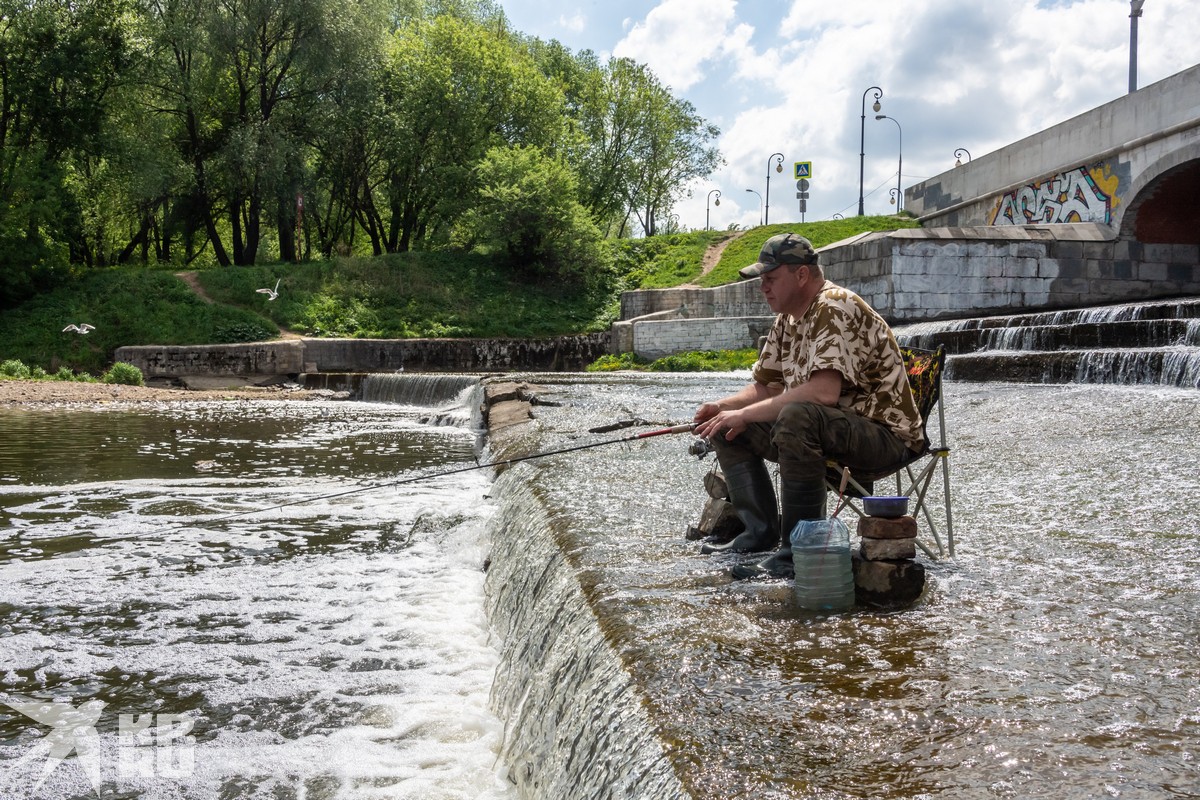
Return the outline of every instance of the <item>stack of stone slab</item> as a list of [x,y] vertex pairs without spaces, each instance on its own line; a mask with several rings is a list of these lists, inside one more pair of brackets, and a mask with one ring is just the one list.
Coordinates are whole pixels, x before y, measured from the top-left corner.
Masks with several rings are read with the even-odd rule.
[[865,516],[859,520],[858,529],[861,540],[860,549],[852,555],[857,603],[879,607],[892,607],[911,604],[919,598],[924,590],[925,578],[924,566],[915,560],[916,550],[917,522],[913,516],[888,517]]

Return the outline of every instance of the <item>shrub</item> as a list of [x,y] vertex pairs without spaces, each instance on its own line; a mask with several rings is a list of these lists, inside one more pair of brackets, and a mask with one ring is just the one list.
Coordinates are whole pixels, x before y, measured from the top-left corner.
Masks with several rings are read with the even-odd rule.
[[30,369],[22,362],[15,359],[11,359],[0,363],[0,375],[9,378],[26,380],[30,378]]
[[117,362],[101,377],[102,383],[140,386],[144,384],[143,374],[140,369],[133,365],[123,362]]
[[610,354],[600,357],[591,364],[586,366],[584,371],[591,372],[601,372],[638,369],[645,369],[649,362],[631,353],[623,353],[614,355]]

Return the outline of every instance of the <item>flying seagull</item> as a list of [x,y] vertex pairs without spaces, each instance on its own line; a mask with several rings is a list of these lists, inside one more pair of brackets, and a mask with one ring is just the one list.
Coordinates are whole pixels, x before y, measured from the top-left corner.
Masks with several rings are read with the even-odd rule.
[[94,326],[86,323],[83,323],[78,325],[74,324],[70,324],[65,327],[62,332],[74,331],[80,334],[86,334],[96,328]]
[[268,295],[268,301],[274,301],[278,296],[278,290],[281,279],[277,279],[274,289],[260,288],[256,290],[256,293],[260,293]]

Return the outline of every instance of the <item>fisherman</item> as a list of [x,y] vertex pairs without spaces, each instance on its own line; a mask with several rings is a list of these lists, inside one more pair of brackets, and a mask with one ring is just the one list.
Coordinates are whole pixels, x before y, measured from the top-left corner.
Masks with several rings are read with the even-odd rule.
[[[805,237],[788,233],[771,237],[763,244],[757,262],[739,271],[742,279],[760,278],[763,295],[777,316],[752,371],[752,382],[733,395],[703,403],[695,413],[696,435],[710,439],[726,480],[731,503],[745,530],[725,545],[704,544],[701,553],[750,553],[778,549],[765,559],[732,567],[733,578],[793,577],[790,532],[799,521],[823,519],[826,513],[826,461],[832,460],[853,470],[882,471],[910,462],[926,446],[923,424],[908,382],[900,350],[886,321],[858,295],[825,279],[816,251]],[[779,464],[779,503],[766,465],[764,458]]]

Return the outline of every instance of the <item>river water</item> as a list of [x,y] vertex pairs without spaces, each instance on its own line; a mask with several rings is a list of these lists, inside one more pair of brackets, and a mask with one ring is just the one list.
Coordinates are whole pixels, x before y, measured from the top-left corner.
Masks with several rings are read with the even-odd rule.
[[[554,532],[612,644],[640,689],[629,700],[644,704],[687,793],[696,798],[1151,798],[1200,796],[1200,482],[1200,396],[1195,391],[1146,387],[947,384],[946,389],[956,547],[954,559],[927,560],[928,586],[920,604],[903,611],[815,615],[797,608],[787,583],[733,583],[723,573],[733,557],[704,556],[683,535],[697,521],[705,496],[700,481],[713,462],[686,455],[687,437],[661,437],[521,464],[523,482],[536,488]],[[661,424],[687,420],[699,403],[744,385],[744,377],[657,376],[620,382],[563,377],[545,388],[562,406],[538,412],[542,448],[586,443],[588,427],[630,416]]]
[[[103,700],[94,738],[106,797],[664,798],[1151,798],[1200,796],[1200,477],[1200,394],[1155,387],[948,383],[945,389],[957,555],[927,564],[927,594],[911,609],[818,616],[797,608],[786,583],[731,583],[724,573],[732,558],[704,556],[683,536],[704,505],[702,479],[713,463],[687,454],[688,435],[654,437],[521,462],[490,484],[484,471],[337,497],[199,527],[172,527],[178,519],[214,518],[401,478],[417,470],[468,464],[478,455],[472,430],[416,408],[367,403],[173,405],[169,410],[0,411],[0,700],[61,698],[77,710]],[[587,434],[588,428],[633,416],[655,426],[689,420],[698,403],[742,386],[746,374],[707,376],[525,376],[541,385],[535,423],[519,436],[525,452],[577,447],[622,434]],[[90,783],[74,755],[33,788],[48,759],[38,748],[50,730],[0,706],[0,797],[88,797]],[[193,721],[190,761],[170,737],[137,747],[120,738],[122,714],[184,715]],[[145,778],[118,774],[148,749],[159,759]],[[521,613],[552,582],[557,592],[533,614]],[[552,770],[574,771],[568,781],[537,777]],[[606,648],[626,680],[604,665]]]
[[[487,705],[497,654],[482,608],[489,475],[486,470],[363,492],[354,490],[477,460],[480,431],[471,424],[476,392],[441,404],[449,408],[354,402],[208,403],[147,407],[0,411],[0,798],[41,798],[100,797],[188,798],[509,798],[513,790],[496,755],[504,728]],[[57,700],[78,711],[99,700],[91,725],[73,734],[61,764],[48,750],[56,729],[13,710],[24,699]]]

